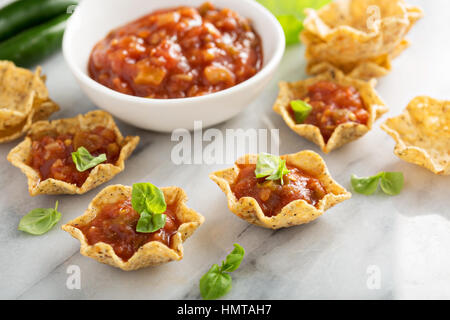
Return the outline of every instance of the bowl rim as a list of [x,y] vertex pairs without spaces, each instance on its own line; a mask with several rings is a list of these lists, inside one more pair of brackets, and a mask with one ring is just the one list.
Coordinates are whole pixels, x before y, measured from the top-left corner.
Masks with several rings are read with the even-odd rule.
[[[68,20],[63,39],[63,55],[68,66],[78,79],[97,91],[101,91],[104,94],[109,95],[113,98],[130,102],[147,105],[157,103],[164,103],[166,108],[170,105],[176,105],[187,102],[192,103],[205,101],[226,96],[253,84],[269,76],[272,71],[280,62],[285,50],[285,37],[284,32],[280,24],[274,15],[262,5],[256,1],[252,0],[239,0],[241,4],[257,8],[272,25],[271,27],[275,27],[278,40],[275,51],[269,61],[253,76],[238,84],[226,89],[200,96],[180,98],[154,99],[125,94],[114,90],[99,83],[90,77],[75,63],[71,53],[71,45],[69,40],[73,33],[71,28],[75,19],[79,19],[80,11],[76,10]],[[264,33],[258,32],[263,41]]]

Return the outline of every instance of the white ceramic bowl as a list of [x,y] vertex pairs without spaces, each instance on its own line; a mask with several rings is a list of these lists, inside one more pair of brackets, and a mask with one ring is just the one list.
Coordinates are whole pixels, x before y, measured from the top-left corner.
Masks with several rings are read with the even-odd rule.
[[252,20],[253,26],[262,39],[264,61],[263,68],[253,77],[231,88],[204,96],[178,99],[151,99],[122,94],[99,84],[88,76],[87,67],[90,53],[95,44],[102,39],[113,29],[136,19],[155,10],[185,5],[198,7],[205,0],[190,0],[189,2],[180,0],[84,0],[79,5],[68,22],[63,41],[63,51],[66,61],[85,94],[99,107],[106,110],[123,121],[144,129],[168,132],[178,128],[185,128],[192,131],[195,120],[202,120],[204,128],[227,120],[236,115],[252,102],[264,89],[274,74],[284,53],[285,41],[283,30],[274,16],[262,6],[253,0],[216,0],[210,1],[219,8],[229,8]]

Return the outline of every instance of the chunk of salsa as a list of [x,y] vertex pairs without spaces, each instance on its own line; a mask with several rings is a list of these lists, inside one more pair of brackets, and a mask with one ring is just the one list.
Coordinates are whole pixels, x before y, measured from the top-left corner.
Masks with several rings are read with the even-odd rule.
[[41,181],[51,178],[73,184],[81,187],[86,180],[92,168],[83,172],[78,171],[72,159],[72,152],[76,152],[79,147],[84,147],[94,156],[98,156],[105,153],[107,157],[106,163],[116,163],[120,153],[121,147],[116,141],[116,135],[113,130],[99,126],[90,131],[79,131],[74,134],[52,134],[41,137],[33,138],[31,154],[29,161],[30,166],[40,173]]
[[[352,122],[367,125],[369,114],[359,93],[353,86],[342,86],[330,81],[323,80],[317,82],[309,87],[306,95],[298,98],[308,103],[312,106],[312,110],[303,123],[317,126],[320,130],[325,142],[327,142],[338,125],[343,123]],[[291,113],[293,116],[293,111],[291,107]]]
[[141,233],[136,231],[136,226],[141,215],[132,208],[131,198],[114,203],[107,204],[97,213],[96,217],[87,224],[82,226],[77,226],[83,233],[86,237],[89,245],[93,245],[99,242],[103,242],[109,244],[113,247],[115,253],[124,261],[128,261],[140,247],[151,241],[158,241],[172,248],[172,237],[177,231],[180,224],[176,215],[176,204],[167,205],[166,213],[166,222],[164,227],[152,233]]
[[151,98],[180,98],[204,95],[231,87],[253,76],[261,69],[263,56],[260,38],[253,29],[248,19],[242,17],[230,9],[217,9],[210,3],[205,3],[198,8],[181,7],[156,11],[137,20],[110,32],[105,39],[96,44],[91,53],[88,67],[91,78],[107,87],[125,94]]
[[265,178],[256,178],[255,174],[256,164],[237,164],[239,171],[237,179],[231,186],[232,191],[238,199],[245,197],[252,197],[258,202],[265,216],[271,217],[280,213],[283,207],[293,201],[301,199],[314,206],[325,196],[326,192],[325,188],[318,179],[311,176],[299,169],[288,164],[289,173],[283,176],[283,186],[277,181],[266,180]]

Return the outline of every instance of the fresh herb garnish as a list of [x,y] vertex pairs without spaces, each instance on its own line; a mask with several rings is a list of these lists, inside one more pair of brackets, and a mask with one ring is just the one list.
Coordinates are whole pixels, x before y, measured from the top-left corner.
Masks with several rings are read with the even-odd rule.
[[266,177],[266,180],[278,180],[279,178],[281,184],[283,184],[283,176],[289,172],[286,166],[286,160],[282,160],[279,156],[263,153],[258,155],[255,173],[256,178],[261,178]]
[[92,156],[89,152],[85,147],[79,147],[76,152],[72,152],[72,159],[76,166],[76,168],[79,172],[83,172],[89,169],[94,167],[99,164],[107,160],[106,154],[102,154],[96,157]]
[[304,9],[309,8],[318,9],[332,0],[256,0],[264,6],[276,16],[284,31],[287,45],[293,44],[299,42],[299,34],[303,28],[303,21],[305,17],[304,13]]
[[61,217],[61,213],[57,211],[58,205],[57,201],[54,208],[45,209],[41,208],[38,208],[31,211],[22,218],[19,223],[18,230],[34,235],[41,235],[47,232],[59,221]]
[[389,195],[398,195],[401,191],[403,189],[404,181],[404,177],[402,172],[384,172],[380,180],[380,186],[384,193],[388,194]]
[[140,219],[139,219],[137,224],[136,229],[137,232],[146,233],[151,233],[156,231],[164,227],[166,220],[166,215],[161,213],[157,214],[153,214],[146,212],[148,211],[143,211],[140,215]]
[[167,207],[163,192],[157,187],[150,183],[135,183],[132,188],[132,197],[131,201],[133,209],[140,214],[140,218],[137,224],[136,229],[137,232],[146,233],[154,232],[164,227],[166,220],[166,215],[164,213]]
[[381,172],[373,176],[367,177],[357,177],[356,175],[352,175],[351,179],[351,183],[354,190],[359,193],[366,195],[370,195],[374,193],[377,189],[379,183],[381,188],[383,192],[389,195],[398,195],[401,191],[403,187],[404,183],[404,177],[402,172]]
[[229,292],[232,286],[232,279],[228,272],[232,272],[239,268],[244,256],[245,252],[244,248],[238,244],[234,244],[234,250],[227,256],[225,261],[222,261],[222,265],[214,264],[210,269],[200,280],[200,292],[203,299],[208,300],[212,300],[220,298]]
[[292,109],[294,112],[295,120],[297,124],[299,124],[303,123],[308,116],[312,110],[312,106],[306,102],[302,100],[292,100],[290,104]]

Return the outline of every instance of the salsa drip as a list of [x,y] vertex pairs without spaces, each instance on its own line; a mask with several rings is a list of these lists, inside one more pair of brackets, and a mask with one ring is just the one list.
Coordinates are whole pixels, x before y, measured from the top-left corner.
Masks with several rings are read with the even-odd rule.
[[[327,142],[338,125],[349,122],[355,122],[363,125],[367,125],[369,114],[361,97],[359,92],[352,86],[342,86],[330,81],[322,80],[308,87],[308,92],[306,96],[301,97],[302,100],[308,103],[312,106],[312,110],[303,123],[317,126],[320,130],[325,142]],[[290,113],[293,113],[292,108]]]
[[88,67],[90,76],[96,81],[116,91],[131,95],[152,98],[180,98],[204,95],[231,87],[255,75],[262,67],[263,57],[261,39],[253,29],[249,20],[229,9],[218,9],[208,2],[197,8],[183,6],[175,8],[156,11],[137,20],[110,32],[105,39],[96,44],[91,53]]
[[92,168],[83,172],[78,171],[72,159],[72,152],[77,151],[79,147],[84,147],[94,156],[98,156],[105,153],[108,159],[103,163],[116,163],[120,153],[121,147],[116,141],[116,135],[113,130],[99,126],[90,131],[79,131],[74,134],[48,135],[33,140],[32,145],[31,156],[29,160],[29,165],[39,172],[41,180],[45,180],[51,178],[73,184],[81,187],[86,180]]
[[278,181],[271,181],[264,178],[256,178],[255,174],[256,164],[238,164],[239,174],[234,184],[231,185],[231,189],[235,196],[239,199],[243,197],[252,197],[258,202],[264,214],[269,217],[274,216],[280,213],[283,207],[293,201],[301,199],[314,206],[325,196],[326,190],[318,179],[307,174],[298,168],[288,165],[289,173],[283,176],[283,185]]
[[83,232],[86,237],[89,245],[93,245],[99,242],[103,242],[109,244],[113,247],[115,253],[124,261],[128,261],[141,246],[151,241],[158,241],[172,248],[172,237],[177,231],[180,223],[176,215],[176,204],[167,205],[166,213],[166,222],[164,227],[152,233],[141,233],[136,231],[136,225],[141,215],[134,210],[131,203],[131,198],[127,200],[105,205],[92,221],[85,225],[76,227]]

